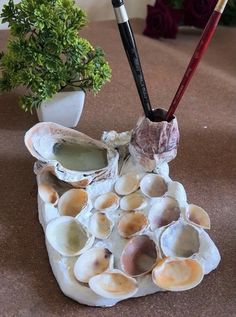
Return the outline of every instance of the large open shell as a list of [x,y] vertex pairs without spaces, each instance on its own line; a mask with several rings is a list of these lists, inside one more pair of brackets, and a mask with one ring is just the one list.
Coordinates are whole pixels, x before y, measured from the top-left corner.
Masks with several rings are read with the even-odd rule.
[[116,210],[119,206],[119,202],[120,200],[118,196],[114,193],[112,192],[108,192],[97,197],[94,203],[94,208],[101,211],[106,212],[112,211]]
[[92,290],[97,294],[101,296],[106,298],[119,299],[125,299],[133,296],[138,290],[138,286],[136,280],[128,276],[121,271],[116,269],[114,269],[92,277],[89,281],[89,285]]
[[120,195],[128,195],[136,191],[139,187],[140,182],[140,178],[139,174],[132,172],[134,173],[128,173],[122,176],[116,181],[115,186],[115,191]]
[[203,269],[199,262],[193,259],[186,259],[166,258],[159,263],[153,270],[152,274],[153,282],[158,286],[164,289],[172,291],[184,291],[193,288],[199,284],[202,280],[204,276]]
[[156,197],[160,197],[164,195],[167,191],[167,185],[163,177],[159,175],[152,174],[148,174],[142,178],[140,185],[141,191],[147,196],[151,198]]
[[91,247],[94,241],[94,237],[87,232],[84,228],[75,218],[67,216],[63,216],[53,220],[47,225],[46,230],[46,237],[51,246],[58,252],[62,255],[67,256],[74,256],[78,255],[82,253],[86,250]]
[[193,256],[194,254],[198,253],[200,246],[199,234],[197,230],[194,226],[179,221],[168,227],[162,234],[160,239],[161,249],[165,256],[176,257],[184,257],[184,258]]
[[95,247],[80,255],[79,257],[75,264],[74,269],[74,273],[77,280],[81,282],[88,283],[90,278],[103,272],[109,268],[112,264],[113,259],[112,254],[108,249],[99,247]]
[[111,233],[112,229],[114,225],[112,221],[108,218],[106,214],[100,212],[96,212],[91,216],[89,224],[89,230],[96,238],[100,239],[104,239],[108,238]]
[[123,210],[127,211],[136,210],[140,210],[144,209],[147,205],[147,199],[142,195],[137,192],[135,193],[133,193],[127,196],[124,196],[120,201],[120,208]]
[[124,271],[131,276],[140,276],[150,272],[155,265],[157,260],[157,253],[156,246],[153,240],[151,240],[148,236],[144,235],[139,235],[141,236],[136,236],[129,240],[122,252],[120,262],[121,262],[121,266]]
[[86,191],[82,189],[71,189],[63,194],[60,198],[58,204],[58,210],[60,214],[59,215],[76,217],[88,204],[88,195]]
[[148,220],[146,216],[146,215],[141,212],[136,212],[132,211],[127,213],[122,216],[119,222],[118,227],[118,231],[121,236],[125,238],[128,238],[139,233],[144,230],[147,226],[148,224]]
[[210,218],[206,211],[200,207],[196,205],[190,203],[186,209],[186,216],[189,221],[193,224],[203,228],[206,229],[210,229],[211,224],[210,222]]
[[152,230],[154,230],[163,226],[165,226],[179,219],[180,215],[180,209],[176,200],[170,197],[163,197],[158,199],[152,207],[149,212],[148,217],[151,229]]
[[[118,160],[119,156],[117,151],[113,148],[108,146],[101,141],[97,141],[78,131],[64,127],[55,123],[47,122],[39,123],[32,127],[25,135],[25,144],[30,153],[43,163],[36,165],[36,174],[44,164],[50,166],[53,172],[58,178],[67,182],[72,182],[72,183],[87,179],[86,183],[87,183],[93,180],[98,180],[116,176],[118,171]],[[55,160],[55,149],[62,144],[77,144],[89,146],[106,151],[107,155],[107,165],[103,168],[96,170],[92,169],[87,171],[81,171],[68,169],[59,162]]]

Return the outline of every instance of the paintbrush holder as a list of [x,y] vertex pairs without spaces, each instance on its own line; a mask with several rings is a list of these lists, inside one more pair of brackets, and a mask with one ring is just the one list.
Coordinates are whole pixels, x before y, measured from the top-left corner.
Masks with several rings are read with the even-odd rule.
[[170,122],[163,120],[165,117],[166,111],[162,109],[155,109],[154,112],[154,121],[152,121],[146,117],[142,116],[138,121],[132,133],[131,141],[129,146],[129,150],[133,159],[145,169],[145,171],[153,171],[157,167],[164,163],[168,163],[177,156],[177,149],[179,141],[179,132],[178,125],[176,117],[173,117]]

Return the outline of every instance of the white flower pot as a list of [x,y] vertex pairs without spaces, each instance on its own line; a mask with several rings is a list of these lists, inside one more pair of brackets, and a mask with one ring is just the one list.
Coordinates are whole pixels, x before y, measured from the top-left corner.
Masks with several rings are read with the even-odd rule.
[[37,113],[39,121],[54,122],[62,125],[66,127],[76,127],[79,121],[83,109],[85,97],[84,91],[80,90],[74,91],[65,91],[57,93],[53,96],[53,98],[42,103],[40,107],[37,109]]

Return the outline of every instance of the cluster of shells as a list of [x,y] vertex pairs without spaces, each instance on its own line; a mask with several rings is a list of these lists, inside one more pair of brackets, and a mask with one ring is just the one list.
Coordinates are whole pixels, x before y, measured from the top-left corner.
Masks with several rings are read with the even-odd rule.
[[[176,291],[182,291],[190,289],[198,285],[206,274],[216,268],[220,260],[220,256],[218,250],[204,229],[210,229],[210,219],[205,210],[196,205],[188,203],[186,193],[183,186],[178,182],[172,181],[167,174],[147,173],[134,168],[130,165],[122,170],[121,175],[90,182],[82,182],[70,183],[59,180],[52,171],[50,164],[43,166],[37,174],[39,200],[40,220],[45,230],[46,240],[51,266],[60,286],[65,294],[85,304],[100,306],[110,306],[121,300],[132,297],[141,296],[163,290]],[[80,294],[75,294],[79,290]]]

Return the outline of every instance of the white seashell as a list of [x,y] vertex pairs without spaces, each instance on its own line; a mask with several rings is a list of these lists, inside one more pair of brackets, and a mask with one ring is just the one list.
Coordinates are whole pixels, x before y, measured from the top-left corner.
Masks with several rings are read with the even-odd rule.
[[161,197],[156,200],[154,205],[151,208],[148,215],[148,219],[150,224],[151,230],[154,230],[163,226],[165,226],[173,222],[178,220],[180,216],[180,210],[178,204],[176,200],[170,197]]
[[108,218],[106,214],[100,212],[96,212],[91,216],[89,224],[89,230],[96,238],[100,239],[104,239],[108,238],[111,233],[114,223]]
[[196,225],[205,229],[210,229],[211,224],[210,223],[210,218],[206,211],[200,207],[196,205],[190,203],[186,209],[186,214],[187,220],[189,220],[192,224]]
[[186,259],[166,258],[159,263],[153,270],[152,274],[153,282],[158,286],[164,289],[171,291],[183,291],[191,289],[198,285],[202,280],[204,276],[203,268],[199,262],[193,259]]
[[124,271],[131,276],[140,276],[150,272],[155,265],[157,260],[157,253],[156,246],[153,240],[151,240],[148,236],[144,235],[139,235],[141,236],[136,236],[131,239],[126,245],[122,252],[120,262],[121,262],[121,266]]
[[101,296],[106,298],[119,299],[125,299],[133,296],[137,292],[138,288],[137,283],[135,279],[128,276],[121,271],[116,269],[114,269],[92,277],[89,281],[89,285],[92,290],[97,294]]
[[140,210],[144,209],[147,205],[147,201],[145,197],[142,195],[136,192],[137,193],[133,193],[127,196],[124,196],[120,201],[120,207],[121,209],[126,211],[135,210]]
[[60,198],[58,204],[58,210],[61,216],[70,216],[75,217],[87,206],[88,202],[88,195],[86,191],[82,189],[71,189],[63,194]]
[[[72,129],[66,128],[55,123],[47,122],[43,122],[35,125],[25,134],[25,144],[30,153],[39,160],[42,162],[36,165],[35,173],[38,173],[42,167],[45,164],[51,167],[54,174],[60,179],[67,182],[74,183],[86,179],[90,182],[93,180],[98,180],[116,176],[118,172],[118,163],[119,155],[117,151],[112,147],[107,146],[105,143],[93,139],[84,134]],[[86,146],[97,150],[98,151],[104,151],[104,160],[103,164],[100,164],[98,168],[90,168],[87,170],[80,170],[73,168],[67,166],[65,158],[63,160],[63,164],[59,162],[57,156],[55,156],[55,151],[65,144],[70,145]],[[88,159],[87,162],[94,160],[94,155],[87,154]],[[71,159],[71,155],[68,155],[67,159]],[[76,159],[72,162],[76,163]],[[86,160],[81,160],[86,163]],[[106,157],[106,163],[105,160],[105,155]]]
[[74,269],[74,274],[77,280],[84,283],[88,283],[90,278],[103,272],[109,268],[111,266],[112,262],[112,254],[108,249],[99,247],[95,247],[87,251],[81,255],[79,257],[75,264]]
[[122,195],[128,195],[136,191],[139,187],[140,182],[140,178],[138,174],[136,173],[129,173],[122,176],[116,181],[115,186],[115,190],[117,194]]
[[62,255],[67,256],[75,256],[80,254],[91,247],[94,241],[94,237],[89,234],[84,228],[75,218],[67,216],[63,216],[50,221],[46,228],[46,237],[51,246],[58,252]]
[[165,256],[174,257],[183,257],[185,258],[190,257],[199,252],[200,245],[199,236],[198,230],[193,226],[189,224],[178,221],[166,228],[162,234],[160,240],[161,249]]
[[168,190],[166,194],[165,195],[173,198],[177,200],[179,204],[180,208],[185,207],[186,207],[187,203],[187,197],[186,192],[182,184],[176,181],[171,181],[168,185]]
[[163,177],[159,175],[153,174],[148,174],[141,179],[140,187],[141,191],[148,197],[152,198],[155,197],[160,197],[164,195],[167,191],[167,185]]
[[106,212],[115,210],[119,207],[119,203],[120,199],[119,198],[116,194],[112,192],[108,192],[97,197],[94,203],[94,208],[98,210]]
[[118,231],[121,236],[125,238],[129,238],[139,233],[144,230],[147,226],[148,224],[148,220],[146,216],[141,212],[136,212],[132,211],[127,213],[122,216],[119,222],[118,227]]

